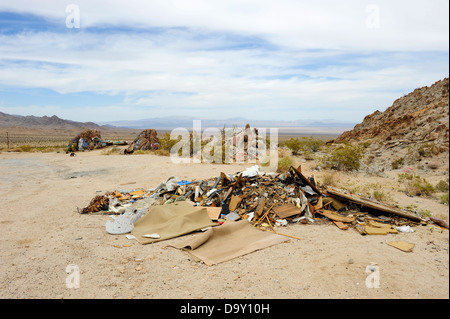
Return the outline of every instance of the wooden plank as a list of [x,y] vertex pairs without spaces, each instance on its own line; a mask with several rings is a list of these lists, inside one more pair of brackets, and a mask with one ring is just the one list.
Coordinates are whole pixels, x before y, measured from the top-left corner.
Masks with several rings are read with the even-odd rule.
[[279,218],[283,219],[291,216],[296,215],[301,213],[299,208],[294,204],[287,204],[273,208],[273,210]]
[[255,212],[255,217],[258,218],[260,217],[262,212],[265,205],[266,199],[264,196],[263,198],[261,198],[258,206]]
[[232,195],[229,206],[230,211],[235,211],[239,206],[242,200],[242,197],[240,196]]
[[332,211],[326,210],[322,210],[317,212],[334,221],[345,222],[350,223],[356,220],[356,218],[355,216],[349,217],[339,215]]
[[339,221],[333,221],[333,222],[336,226],[342,230],[347,230],[349,228],[348,225],[345,224]]
[[418,216],[412,215],[404,211],[397,208],[375,202],[368,199],[364,199],[354,194],[347,194],[334,189],[328,188],[326,190],[329,195],[335,197],[356,203],[362,206],[373,209],[378,211],[392,214],[419,222],[423,222],[426,221]]

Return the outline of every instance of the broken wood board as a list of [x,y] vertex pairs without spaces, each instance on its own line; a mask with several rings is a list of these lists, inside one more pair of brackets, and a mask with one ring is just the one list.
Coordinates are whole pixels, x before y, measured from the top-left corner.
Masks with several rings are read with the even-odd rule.
[[240,196],[232,195],[232,196],[230,200],[229,207],[230,211],[235,211],[239,206],[242,200],[242,196]]
[[341,202],[337,199],[332,197],[326,197],[324,198],[323,199],[323,203],[324,205],[328,205],[328,204],[332,206],[336,211],[340,211],[345,209],[346,207],[346,205]]
[[344,193],[334,189],[326,188],[326,192],[331,196],[336,197],[359,204],[362,206],[382,212],[393,214],[402,217],[410,219],[414,221],[420,222],[424,222],[424,219],[420,218],[419,216],[415,216],[408,213],[395,207],[390,206],[373,201],[368,199],[362,198],[359,196],[354,194],[350,194]]
[[333,221],[343,222],[350,223],[356,220],[356,217],[354,216],[350,217],[338,215],[338,214],[332,211],[328,210],[320,210],[322,211],[318,211],[318,213],[328,218]]
[[273,208],[273,210],[279,218],[283,219],[289,217],[296,215],[301,213],[300,209],[294,204],[287,204]]
[[409,243],[402,241],[398,241],[396,242],[388,242],[387,244],[391,246],[401,250],[405,252],[412,252],[415,245],[416,244]]
[[369,235],[386,235],[390,233],[395,234],[399,233],[398,232],[395,228],[392,228],[392,226],[388,224],[384,224],[373,221],[369,221],[365,226],[364,229],[365,233]]
[[255,217],[259,218],[261,215],[265,205],[266,200],[267,199],[263,197],[263,198],[260,199],[258,206],[255,212]]
[[333,221],[333,222],[336,226],[342,230],[346,230],[350,227],[349,226],[339,221]]
[[314,210],[315,211],[317,211],[323,208],[323,198],[324,197],[320,196],[319,195],[317,203],[314,206],[313,204]]
[[212,219],[214,220],[219,219],[221,213],[222,207],[215,207],[195,206],[196,208],[201,209],[206,208],[208,216]]

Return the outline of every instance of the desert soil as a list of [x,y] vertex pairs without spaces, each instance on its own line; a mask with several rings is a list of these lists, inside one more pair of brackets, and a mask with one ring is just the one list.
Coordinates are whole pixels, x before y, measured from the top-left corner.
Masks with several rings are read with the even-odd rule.
[[[172,176],[188,180],[208,178],[224,172],[228,174],[239,172],[253,164],[173,164],[168,157],[149,155],[104,155],[98,150],[71,157],[63,153],[12,153],[4,152],[0,154],[1,230],[0,298],[58,298],[88,299],[96,298],[136,298],[187,299],[236,298],[299,299],[310,298],[327,299],[356,298],[360,299],[399,298],[449,298],[449,231],[433,225],[414,227],[415,233],[363,236],[352,229],[344,231],[333,225],[317,224],[293,224],[277,228],[279,232],[301,237],[211,267],[191,260],[185,252],[166,246],[180,238],[147,245],[142,245],[121,235],[110,235],[105,230],[105,223],[110,217],[106,215],[84,215],[77,213],[77,207],[82,208],[96,195],[117,189],[152,188]],[[388,195],[400,205],[416,205],[448,220],[448,207],[435,200],[417,197],[409,197],[400,192],[392,191]],[[341,174],[342,182],[366,185],[371,183],[392,184],[395,177],[372,177],[359,174]],[[378,264],[380,277],[380,288],[368,288],[365,283],[368,274],[365,269],[373,262]],[[75,264],[80,271],[80,288],[67,288],[67,266]],[[407,253],[387,245],[387,242],[400,240],[415,244],[413,252]],[[311,163],[303,163],[302,173],[320,178],[321,172],[312,172]]]

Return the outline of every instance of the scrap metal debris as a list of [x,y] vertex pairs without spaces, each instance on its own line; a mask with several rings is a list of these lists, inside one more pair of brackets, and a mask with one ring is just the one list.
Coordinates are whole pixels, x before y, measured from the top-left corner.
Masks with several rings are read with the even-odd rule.
[[195,206],[208,208],[208,213],[211,219],[219,221],[232,220],[232,221],[247,220],[255,227],[276,232],[274,227],[282,227],[292,223],[310,224],[315,223],[327,223],[336,225],[340,229],[345,230],[352,228],[364,235],[398,233],[397,227],[406,226],[412,227],[429,222],[414,213],[344,192],[322,185],[317,185],[314,179],[305,177],[301,172],[301,167],[295,168],[291,166],[286,173],[261,173],[256,165],[242,172],[228,175],[222,172],[218,176],[203,180],[181,180],[173,176],[152,189],[119,190],[95,197],[88,206],[83,209],[80,213],[92,213],[99,212],[112,215],[122,214],[128,210],[135,212],[143,208],[147,209],[153,205],[162,205],[180,201],[187,201]]

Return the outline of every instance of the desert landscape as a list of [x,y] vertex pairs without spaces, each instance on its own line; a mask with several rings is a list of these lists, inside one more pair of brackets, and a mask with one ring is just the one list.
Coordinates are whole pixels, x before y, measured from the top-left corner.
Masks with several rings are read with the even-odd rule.
[[[352,228],[344,230],[319,215],[314,215],[314,221],[275,226],[277,232],[291,236],[285,242],[211,266],[193,259],[185,252],[168,246],[197,234],[193,234],[144,245],[123,235],[113,235],[105,232],[105,223],[112,218],[106,213],[79,214],[80,209],[87,206],[95,196],[123,189],[151,189],[173,176],[189,181],[205,179],[244,171],[255,163],[236,163],[226,164],[204,163],[174,164],[169,156],[149,151],[123,156],[124,146],[114,146],[71,154],[66,153],[63,144],[47,150],[15,147],[8,150],[3,144],[0,156],[0,188],[2,195],[1,234],[0,297],[10,299],[101,299],[367,299],[449,299],[448,167],[448,94],[449,83],[447,78],[429,87],[418,89],[394,102],[386,111],[372,114],[354,128],[331,140],[322,138],[319,148],[310,150],[307,142],[320,139],[313,136],[310,140],[299,137],[300,147],[295,149],[295,138],[280,140],[279,159],[288,161],[289,166],[300,167],[303,175],[314,178],[318,185],[326,185],[397,207],[427,222],[412,226],[413,232],[400,232],[383,235],[363,235]],[[354,150],[349,147],[358,147],[357,168],[335,160],[335,150]],[[379,272],[379,287],[369,287],[366,283],[371,265],[377,265]],[[79,268],[79,286],[74,288],[67,284],[72,264]],[[415,245],[411,252],[406,252],[387,245],[393,241],[402,241]],[[432,222],[430,216],[447,222],[447,228]],[[257,161],[262,173],[267,173],[262,161]],[[353,153],[344,153],[350,160]]]

